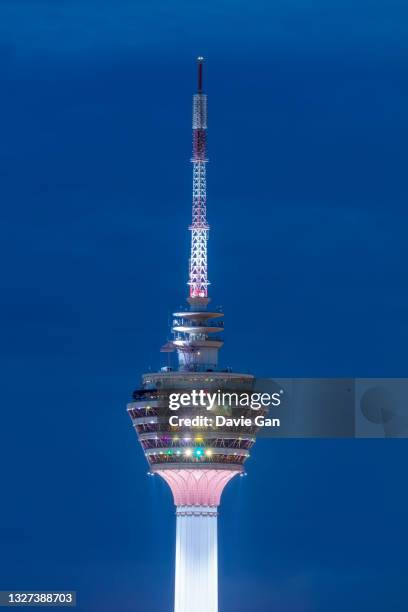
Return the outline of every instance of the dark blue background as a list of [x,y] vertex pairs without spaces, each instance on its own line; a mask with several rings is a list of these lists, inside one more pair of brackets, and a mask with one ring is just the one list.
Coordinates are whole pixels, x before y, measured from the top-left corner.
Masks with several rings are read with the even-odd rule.
[[[222,363],[263,376],[405,376],[408,332],[406,177],[408,10],[403,0],[266,1],[210,0],[204,2],[0,0],[0,156],[2,296],[1,534],[0,589],[77,589],[81,612],[171,611],[172,605],[175,521],[170,492],[161,481],[145,477],[147,468],[124,407],[142,372],[164,365],[158,349],[168,336],[168,316],[186,297],[191,188],[190,136],[196,55],[206,55],[205,80],[209,97],[209,167],[210,275],[213,304],[223,304],[227,318]],[[408,607],[406,441],[281,441],[261,440],[247,465],[249,477],[232,483],[225,492],[220,516],[220,610],[267,612],[404,612]]]

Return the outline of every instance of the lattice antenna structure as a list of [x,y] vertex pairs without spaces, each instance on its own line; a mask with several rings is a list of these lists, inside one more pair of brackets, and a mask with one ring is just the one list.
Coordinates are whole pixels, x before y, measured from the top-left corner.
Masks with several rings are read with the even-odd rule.
[[207,244],[209,228],[206,217],[206,165],[207,161],[206,152],[207,120],[207,96],[203,92],[203,57],[197,57],[198,77],[198,87],[197,92],[193,97],[193,154],[191,160],[193,164],[193,187],[192,210],[192,223],[189,228],[191,232],[191,253],[189,265],[189,291],[190,299],[203,298],[208,298],[207,249]]

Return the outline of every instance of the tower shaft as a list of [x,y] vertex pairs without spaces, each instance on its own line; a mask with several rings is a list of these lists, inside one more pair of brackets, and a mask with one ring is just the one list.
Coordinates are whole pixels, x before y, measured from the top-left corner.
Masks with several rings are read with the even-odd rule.
[[175,598],[175,612],[191,612],[192,608],[196,612],[218,612],[218,564],[217,541],[217,522],[218,508],[224,487],[236,474],[236,470],[226,469],[179,469],[169,470],[161,469],[156,472],[165,480],[172,490],[176,511],[177,522],[176,529]]
[[217,541],[217,515],[216,508],[205,506],[178,506],[176,513],[177,518],[176,531],[176,556],[175,579],[175,612],[218,612],[218,564]]

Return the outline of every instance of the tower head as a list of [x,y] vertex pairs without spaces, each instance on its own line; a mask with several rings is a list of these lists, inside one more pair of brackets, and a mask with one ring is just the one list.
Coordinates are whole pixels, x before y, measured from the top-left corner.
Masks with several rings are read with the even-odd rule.
[[[168,371],[147,374],[143,376],[142,387],[133,393],[133,400],[128,406],[128,410],[152,473],[168,471],[193,470],[226,470],[233,475],[245,472],[243,466],[250,454],[250,450],[255,441],[256,429],[253,418],[250,424],[243,421],[232,426],[227,419],[237,415],[237,411],[231,413],[231,395],[247,393],[251,393],[254,383],[253,375],[228,372],[202,372],[190,373]],[[239,407],[239,414],[245,417],[253,416],[249,407]]]
[[[255,441],[256,427],[253,423],[228,423],[227,419],[232,416],[230,406],[219,393],[250,393],[254,385],[253,375],[233,373],[230,369],[221,370],[218,365],[218,353],[222,345],[223,313],[218,310],[208,311],[207,245],[209,229],[206,216],[206,162],[207,99],[203,91],[203,57],[197,57],[198,70],[198,91],[193,97],[193,186],[191,236],[191,250],[189,270],[189,308],[175,312],[172,327],[173,339],[163,347],[166,352],[173,350],[177,352],[179,365],[177,372],[168,366],[157,373],[144,374],[141,387],[133,393],[133,400],[127,407],[151,472],[160,474],[170,485],[177,505],[217,505],[223,488],[230,478],[244,471],[244,464]],[[195,404],[194,392],[216,395],[210,407]],[[171,397],[185,395],[191,398],[180,404],[176,412],[171,404]],[[239,416],[247,417],[252,416],[250,407],[239,407]]]

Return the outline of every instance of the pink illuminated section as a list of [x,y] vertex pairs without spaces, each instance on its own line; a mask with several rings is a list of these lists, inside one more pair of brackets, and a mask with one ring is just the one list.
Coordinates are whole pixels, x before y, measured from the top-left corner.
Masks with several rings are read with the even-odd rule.
[[173,470],[157,470],[155,473],[159,474],[167,483],[172,490],[175,506],[219,506],[221,495],[225,486],[233,477],[239,473],[237,470],[196,469],[175,469]]

